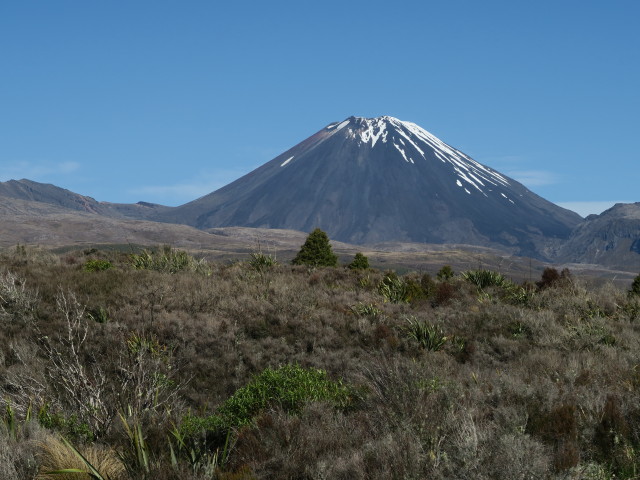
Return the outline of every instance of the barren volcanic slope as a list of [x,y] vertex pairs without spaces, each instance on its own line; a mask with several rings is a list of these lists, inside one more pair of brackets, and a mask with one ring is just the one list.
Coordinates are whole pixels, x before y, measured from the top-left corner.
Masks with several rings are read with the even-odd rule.
[[573,228],[583,220],[579,215],[559,207],[534,194],[517,182],[481,164],[445,143],[415,124],[386,116],[373,119],[354,117],[329,125],[294,147],[240,179],[208,195],[177,208],[159,213],[156,218],[162,221],[184,223],[201,228],[236,226],[291,229],[307,231],[320,226],[331,238],[350,243],[367,244],[390,241],[469,244],[503,248],[520,255],[549,257],[559,240],[566,239]]

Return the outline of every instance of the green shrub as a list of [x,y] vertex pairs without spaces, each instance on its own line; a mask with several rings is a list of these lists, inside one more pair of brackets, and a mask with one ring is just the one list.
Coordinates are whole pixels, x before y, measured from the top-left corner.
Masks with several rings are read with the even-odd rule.
[[502,274],[494,271],[484,270],[469,270],[461,274],[465,280],[476,286],[479,290],[483,290],[492,287],[502,288],[502,299],[508,303],[515,305],[526,305],[529,301],[533,292],[529,291],[505,278]]
[[109,314],[107,310],[103,307],[99,306],[86,312],[88,318],[98,323],[105,323],[109,322]]
[[504,287],[505,293],[503,299],[508,303],[515,305],[527,306],[534,295],[534,291],[521,286],[511,282],[508,282]]
[[508,282],[503,275],[497,272],[486,270],[470,270],[462,273],[462,277],[469,282],[481,289],[494,286],[497,287],[504,287]]
[[441,281],[445,281],[451,279],[455,274],[453,270],[450,265],[444,265],[437,273],[437,279]]
[[208,275],[211,273],[210,268],[204,260],[198,260],[186,252],[181,250],[177,250],[168,246],[164,246],[158,250],[144,250],[139,254],[132,254],[130,258],[132,266],[136,269],[145,270],[153,270],[170,273],[176,273],[180,271],[191,271]]
[[225,437],[229,429],[251,424],[266,409],[279,407],[289,414],[298,414],[307,403],[315,401],[326,401],[338,408],[347,408],[351,402],[352,391],[340,381],[329,380],[324,369],[304,368],[298,365],[285,365],[275,369],[268,368],[256,376],[245,386],[239,389],[218,408],[216,413],[206,418],[191,416],[184,419],[181,430],[188,435],[196,435],[208,432],[218,439]]
[[369,304],[359,303],[350,307],[352,312],[359,316],[366,316],[375,318],[379,316],[384,312],[380,309],[374,304]]
[[427,298],[431,297],[434,293],[436,289],[436,283],[428,273],[426,273],[421,276],[420,285],[425,297]]
[[112,263],[107,260],[97,259],[89,260],[85,263],[84,268],[85,271],[92,272],[103,271],[112,268]]
[[418,280],[414,278],[409,277],[404,279],[406,286],[407,293],[406,297],[408,302],[415,302],[427,298],[421,284]]
[[81,441],[85,442],[94,440],[94,435],[89,425],[79,420],[76,415],[66,416],[58,412],[52,412],[49,404],[45,404],[38,410],[37,417],[39,424],[47,429],[55,431],[74,441]]
[[291,414],[299,413],[306,403],[314,401],[327,401],[337,407],[346,407],[351,399],[349,389],[340,382],[335,382],[328,379],[325,370],[310,368],[306,369],[298,365],[285,365],[275,369],[268,368],[253,378],[251,382],[237,391],[219,408],[218,413],[226,426],[231,427],[238,426],[250,423],[260,412],[267,408],[279,407]]
[[278,263],[274,256],[264,254],[260,252],[256,252],[251,254],[248,263],[253,269],[259,272],[263,272],[273,267]]
[[309,234],[305,242],[292,262],[295,265],[305,265],[317,267],[337,267],[338,257],[333,253],[327,233],[317,228]]
[[408,325],[403,328],[408,337],[416,341],[421,348],[432,351],[436,351],[443,347],[449,338],[444,333],[440,327],[429,323],[425,321],[421,321],[414,317],[412,316],[407,318]]
[[348,266],[349,269],[354,270],[365,270],[369,268],[368,258],[364,255],[358,251],[355,256],[353,260]]
[[379,284],[378,289],[379,293],[385,298],[385,301],[392,303],[403,303],[409,301],[409,289],[406,282],[398,277],[395,273],[392,272],[387,274]]

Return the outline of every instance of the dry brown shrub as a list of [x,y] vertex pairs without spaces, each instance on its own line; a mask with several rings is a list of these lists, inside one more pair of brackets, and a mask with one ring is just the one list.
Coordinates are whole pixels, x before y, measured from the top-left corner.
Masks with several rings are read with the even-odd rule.
[[554,467],[556,471],[561,472],[577,465],[580,460],[580,448],[578,444],[578,428],[576,408],[574,404],[570,403],[564,403],[557,406],[548,412],[540,412],[532,411],[530,415],[530,422],[527,427],[531,433],[538,436],[551,446],[554,452]]
[[454,299],[456,295],[456,288],[451,283],[447,282],[443,282],[438,285],[434,296],[434,300],[436,305],[441,306],[446,305]]
[[292,417],[280,411],[273,411],[263,417],[254,428],[243,430],[237,442],[233,469],[249,468],[258,478],[282,479],[303,478],[361,479],[380,478],[398,479],[407,478],[426,478],[428,457],[421,444],[420,438],[408,428],[397,428],[383,419],[371,423],[372,417],[363,412],[347,415],[337,412],[323,404],[311,404],[305,408],[299,417]]
[[8,431],[4,423],[0,421],[0,478],[3,480],[21,480],[34,478],[38,469],[38,464],[36,456],[37,452],[36,444],[42,439],[45,434],[43,430],[37,423],[33,422],[22,423],[18,426],[17,430],[13,432]]
[[499,480],[523,480],[548,478],[550,473],[549,450],[544,445],[528,435],[520,433],[505,433],[498,438],[490,446],[488,478]]

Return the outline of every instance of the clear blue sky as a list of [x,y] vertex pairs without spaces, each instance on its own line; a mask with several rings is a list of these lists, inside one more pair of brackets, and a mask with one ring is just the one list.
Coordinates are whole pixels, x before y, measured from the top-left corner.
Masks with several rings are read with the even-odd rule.
[[150,201],[174,206],[213,191],[267,161],[328,124],[348,117],[389,115],[414,122],[477,160],[517,179],[542,196],[584,214],[599,211],[616,201],[640,201],[640,157],[637,144],[640,133],[640,0],[591,1],[347,1],[171,1],[3,0],[0,4],[0,180],[25,178],[58,185],[103,201],[121,202]]

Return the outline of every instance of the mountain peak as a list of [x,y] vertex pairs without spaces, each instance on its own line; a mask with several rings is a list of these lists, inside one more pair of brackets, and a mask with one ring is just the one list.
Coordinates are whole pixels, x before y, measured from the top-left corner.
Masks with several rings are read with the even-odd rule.
[[289,229],[307,231],[320,227],[336,240],[362,244],[392,241],[468,244],[506,248],[515,253],[540,256],[548,239],[567,238],[573,226],[583,220],[576,214],[563,209],[535,195],[519,183],[480,163],[415,124],[389,116],[369,118],[351,116],[339,122],[332,123],[240,179],[206,196],[160,215],[160,219],[193,225],[199,228],[235,226]]
[[[506,177],[474,160],[470,157],[444,142],[437,137],[413,122],[403,121],[391,116],[383,116],[370,118],[351,116],[343,121],[330,124],[324,129],[331,135],[342,134],[355,141],[358,146],[368,146],[373,149],[385,147],[389,150],[386,154],[388,159],[399,158],[410,164],[416,165],[416,162],[441,162],[449,166],[455,178],[456,185],[461,188],[470,196],[473,192],[485,196],[497,186],[509,186],[509,181]],[[515,199],[507,196],[503,191],[502,197],[513,204]]]

